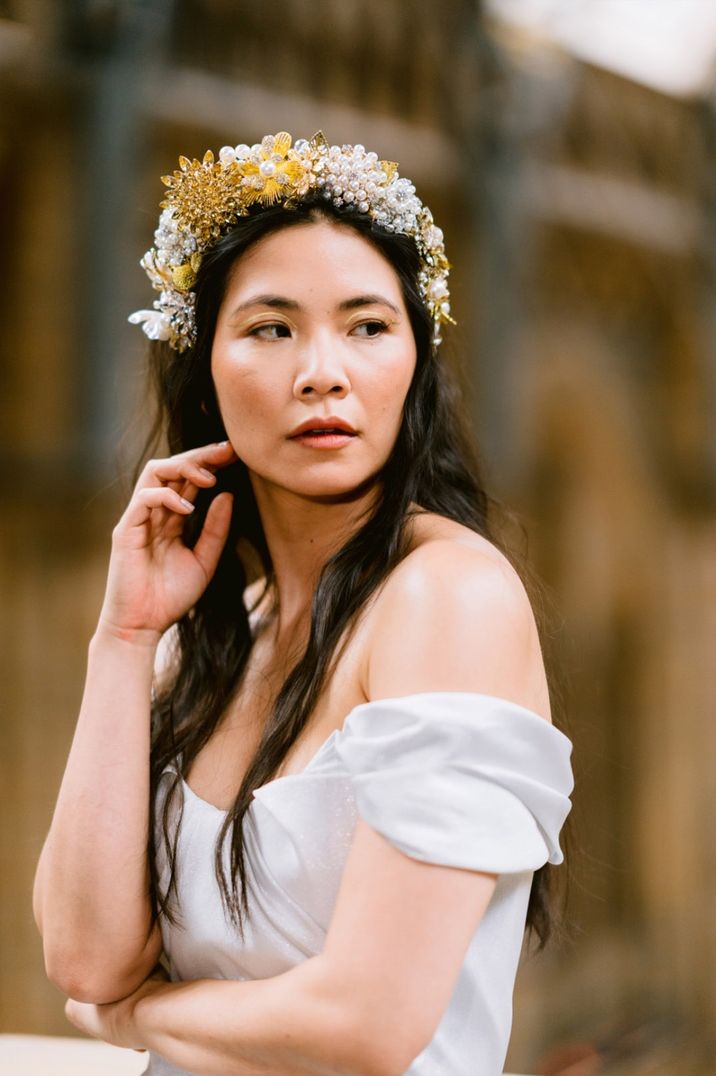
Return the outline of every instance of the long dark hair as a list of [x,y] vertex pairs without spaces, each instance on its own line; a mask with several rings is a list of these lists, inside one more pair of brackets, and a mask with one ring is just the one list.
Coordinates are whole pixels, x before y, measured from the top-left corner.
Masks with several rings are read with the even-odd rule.
[[[248,915],[247,882],[242,825],[255,788],[272,779],[312,713],[342,640],[374,593],[407,552],[409,522],[413,505],[456,521],[485,537],[508,556],[507,547],[488,519],[488,510],[501,504],[484,489],[478,452],[470,436],[458,380],[439,355],[433,340],[431,319],[418,291],[419,254],[411,238],[383,230],[366,215],[318,197],[293,208],[263,208],[243,218],[205,255],[196,284],[197,343],[181,354],[162,342],[152,345],[150,370],[159,407],[143,458],[161,443],[172,454],[226,438],[211,379],[210,360],[214,328],[232,267],[251,245],[274,231],[324,218],[350,226],[378,248],[397,273],[415,338],[417,359],[396,442],[379,478],[377,499],[368,519],[323,566],[312,599],[309,636],[304,651],[281,686],[258,747],[220,831],[215,850],[215,869],[226,912],[243,937],[244,917]],[[170,675],[159,684],[152,703],[151,804],[156,813],[158,782],[169,763],[183,775],[212,734],[241,682],[253,642],[244,591],[255,576],[266,578],[260,601],[272,592],[273,569],[246,466],[240,461],[219,472],[215,487],[198,492],[195,511],[185,521],[184,539],[190,547],[196,542],[212,498],[224,488],[234,492],[234,510],[228,538],[215,573],[200,600],[176,625],[175,658]],[[150,827],[149,862],[154,913],[176,922],[176,830],[170,834],[169,817],[173,799],[181,811],[180,777],[170,775],[162,812]],[[526,923],[543,948],[554,925],[549,864],[534,874]],[[166,842],[170,883],[161,890],[155,860],[155,826],[158,822]],[[229,872],[223,866],[222,847],[230,834]],[[519,574],[535,586],[526,563]]]

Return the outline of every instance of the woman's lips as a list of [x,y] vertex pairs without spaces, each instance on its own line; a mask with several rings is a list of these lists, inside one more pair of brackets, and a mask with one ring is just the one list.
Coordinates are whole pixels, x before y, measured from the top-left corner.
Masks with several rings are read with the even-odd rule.
[[317,430],[312,430],[294,437],[290,440],[306,445],[308,447],[322,449],[334,449],[342,447],[354,439],[355,434],[351,434],[342,432],[321,432]]

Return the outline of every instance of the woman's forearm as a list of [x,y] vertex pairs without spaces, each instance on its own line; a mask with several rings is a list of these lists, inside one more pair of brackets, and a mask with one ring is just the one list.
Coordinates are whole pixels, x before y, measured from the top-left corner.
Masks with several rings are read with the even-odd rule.
[[159,936],[152,924],[149,898],[146,848],[149,819],[150,696],[156,645],[153,635],[129,641],[99,630],[90,643],[85,689],[73,741],[35,883],[34,908],[43,939],[48,976],[69,995],[85,1000],[110,1001],[130,993],[154,966],[159,954]]
[[350,984],[335,984],[327,973],[322,957],[317,956],[278,976],[260,980],[243,981],[207,980],[160,984],[138,1000],[132,1009],[130,1043],[151,1049],[179,1067],[199,1076],[352,1076],[381,1076],[388,1072],[397,1073],[370,1034],[369,1020],[356,1020],[354,999],[350,999]]

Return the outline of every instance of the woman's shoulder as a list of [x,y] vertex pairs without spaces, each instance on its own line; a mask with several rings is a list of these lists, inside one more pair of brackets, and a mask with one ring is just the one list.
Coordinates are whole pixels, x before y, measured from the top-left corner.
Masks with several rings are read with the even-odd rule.
[[530,600],[521,576],[503,551],[489,539],[461,523],[434,513],[421,511],[413,517],[407,553],[391,572],[376,598],[373,621],[385,630],[409,630],[413,624],[434,627],[438,622],[476,625],[481,618],[488,618],[494,623],[496,616],[520,624],[529,631],[537,629]]
[[492,541],[464,524],[436,513],[421,510],[413,516],[407,553],[391,574],[389,580],[394,591],[417,584],[438,588],[440,593],[444,595],[446,580],[451,578],[468,586],[473,583],[488,584],[491,580],[495,584],[515,591],[526,598],[526,592],[521,577],[505,553]]
[[433,513],[422,512],[414,518],[408,552],[390,574],[374,602],[363,633],[364,681],[369,697],[402,687],[406,690],[452,689],[477,691],[509,697],[546,715],[549,710],[538,630],[531,603],[521,577],[506,555],[490,540],[459,523]]

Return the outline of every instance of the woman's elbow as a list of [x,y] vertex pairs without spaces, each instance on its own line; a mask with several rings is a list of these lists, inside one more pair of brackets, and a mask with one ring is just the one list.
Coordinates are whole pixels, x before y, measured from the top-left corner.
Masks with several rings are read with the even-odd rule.
[[304,975],[311,971],[314,977],[308,985],[314,987],[315,1012],[320,1013],[321,1055],[339,1076],[403,1076],[415,1059],[429,1043],[435,1030],[417,1026],[411,1021],[409,1027],[398,1012],[392,1015],[385,998],[378,1003],[375,990],[363,991],[342,970],[337,972],[319,957],[300,966]]
[[49,980],[67,996],[75,1000],[97,1004],[104,1004],[121,1000],[129,995],[142,983],[154,969],[161,954],[161,944],[154,933],[140,952],[129,953],[111,952],[106,944],[100,950],[92,952],[88,947],[64,944],[60,941],[45,939],[43,948],[46,974]]
[[384,1014],[374,1021],[367,1019],[363,1015],[352,1022],[348,1021],[344,1043],[349,1040],[352,1044],[351,1053],[354,1060],[345,1076],[403,1076],[417,1056],[427,1045],[428,1041],[395,1023],[385,1020]]
[[147,973],[135,969],[133,973],[129,971],[113,969],[106,964],[102,966],[65,953],[45,951],[45,970],[48,980],[66,996],[78,1001],[96,1004],[104,1004],[121,1000],[126,997],[144,981]]

